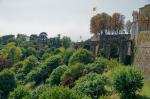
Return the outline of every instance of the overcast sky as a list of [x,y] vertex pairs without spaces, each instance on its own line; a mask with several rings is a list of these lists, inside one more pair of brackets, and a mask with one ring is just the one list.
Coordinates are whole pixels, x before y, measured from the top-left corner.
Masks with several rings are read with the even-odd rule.
[[[138,10],[138,8],[142,7],[146,4],[150,4],[150,0],[0,0],[0,36],[8,34],[11,34],[24,33],[28,35],[33,34],[38,34],[41,32],[47,32],[49,36],[50,37],[55,36],[58,34],[70,36],[74,41],[80,40],[81,35],[83,40],[90,38],[91,35],[89,31],[90,18],[97,13],[106,12],[110,14],[114,12],[119,12],[125,15],[127,20],[128,19],[132,19],[131,15],[133,10]],[[94,7],[95,5],[97,9],[96,13],[92,12],[92,7]]]

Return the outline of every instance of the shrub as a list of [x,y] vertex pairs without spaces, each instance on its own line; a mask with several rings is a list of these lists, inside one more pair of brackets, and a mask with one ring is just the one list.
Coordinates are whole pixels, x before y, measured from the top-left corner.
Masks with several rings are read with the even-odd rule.
[[30,92],[31,94],[30,90],[25,87],[21,86],[17,87],[16,90],[15,88],[13,92],[10,92],[9,99],[30,99],[31,97],[31,96]]
[[91,99],[96,98],[97,98],[101,95],[105,94],[105,90],[104,86],[105,86],[107,80],[105,76],[97,74],[98,73],[90,73],[86,75],[80,78],[78,78],[80,79],[76,81],[76,84],[74,88],[72,88],[87,95],[89,95],[93,98]]
[[109,65],[109,61],[106,59],[99,59],[101,60],[97,60],[93,63],[87,65],[86,68],[87,72],[89,73],[90,72],[94,72],[100,74],[101,74],[106,71],[107,71],[108,65]]
[[40,67],[35,68],[27,75],[26,80],[29,81],[35,81],[37,84],[43,81],[44,82],[47,77],[48,79],[48,77],[51,73],[53,70],[54,69],[58,67],[58,66],[62,64],[62,61],[60,56],[58,55],[54,55],[56,56],[51,56],[50,58],[46,59],[46,60],[43,64],[42,63]]
[[24,60],[23,65],[23,66],[22,70],[24,74],[25,74],[29,73],[31,69],[39,65],[38,59],[34,56],[32,56],[34,55],[30,56]]
[[60,83],[61,76],[62,76],[65,71],[67,70],[67,66],[63,65],[64,66],[60,66],[53,70],[50,76],[46,81],[46,83],[50,84],[51,86],[55,85],[59,85]]
[[140,71],[139,71],[132,67],[124,67],[120,68],[121,69],[115,71],[113,78],[113,86],[116,91],[120,94],[122,95],[120,96],[127,98],[131,98],[135,95],[136,91],[142,88],[143,84],[143,77]]
[[85,64],[92,63],[94,61],[94,57],[92,53],[89,51],[85,49],[80,49],[75,52],[73,54],[69,60],[69,64],[71,65],[79,62]]
[[76,94],[78,93],[73,90],[70,90],[70,89],[59,86],[60,87],[54,87],[49,89],[42,94],[39,99],[91,99],[83,94]]
[[50,88],[50,86],[45,84],[43,86],[43,84],[37,87],[37,88],[32,91],[31,99],[39,99],[39,98],[42,94],[43,92],[48,91],[46,90]]
[[73,48],[69,48],[65,50],[63,57],[63,61],[67,66],[69,62],[69,60],[75,50]]
[[79,63],[76,64],[71,66],[64,72],[64,73],[61,78],[61,84],[65,86],[72,87],[74,86],[74,81],[78,79],[80,77],[84,75],[85,66],[83,64]]
[[14,91],[13,90],[16,86],[16,79],[14,73],[12,71],[5,69],[7,70],[2,70],[4,71],[0,72],[0,86],[1,96],[5,98],[7,97],[10,91]]
[[11,69],[13,71],[16,73],[19,73],[20,72],[22,67],[23,67],[23,61],[20,61],[16,63],[16,65],[15,63]]

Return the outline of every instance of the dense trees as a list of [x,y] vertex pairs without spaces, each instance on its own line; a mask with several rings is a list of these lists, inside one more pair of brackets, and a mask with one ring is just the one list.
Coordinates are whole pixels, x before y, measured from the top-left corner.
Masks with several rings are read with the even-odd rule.
[[94,57],[92,53],[89,51],[85,49],[80,49],[76,51],[76,53],[75,51],[71,57],[70,56],[69,63],[70,65],[74,64],[78,62],[85,64],[92,63],[94,61]]
[[76,91],[68,89],[69,88],[65,88],[60,86],[61,87],[55,87],[51,88],[42,94],[39,99],[91,99],[86,96],[87,95],[81,94],[77,94]]
[[9,98],[10,99],[30,99],[31,97],[31,93],[29,89],[23,86],[20,86],[15,89],[14,90],[14,91],[10,93]]
[[[5,99],[99,99],[104,95],[108,96],[108,99],[116,92],[123,96],[130,96],[134,95],[137,90],[142,88],[143,83],[142,82],[143,79],[141,73],[137,70],[132,69],[128,67],[123,66],[115,60],[110,60],[100,57],[95,57],[91,51],[84,49],[75,49],[70,46],[71,42],[70,38],[65,36],[65,37],[58,36],[53,38],[48,38],[45,32],[38,35],[31,35],[30,38],[25,35],[21,34],[18,35],[17,38],[10,38],[5,44],[1,38],[0,45],[0,98]],[[98,21],[103,23],[101,33],[104,34],[111,30],[107,29],[109,28],[106,23],[108,18],[112,19],[108,14],[104,13],[98,17],[101,17],[102,19]],[[114,73],[115,70],[119,71]],[[121,66],[124,69],[120,69]],[[116,89],[114,90],[110,89]]]
[[105,87],[104,87],[106,83],[106,77],[101,75],[99,75],[95,73],[90,73],[86,75],[85,76],[80,78],[80,79],[76,81],[76,85],[75,85],[74,89],[80,92],[82,92],[87,95],[89,95],[93,98],[91,99],[96,98],[97,98],[101,95],[104,95],[105,91]]
[[10,91],[14,91],[13,90],[17,85],[15,76],[13,72],[9,70],[5,69],[7,70],[5,70],[1,72],[0,73],[0,95],[2,99],[4,98],[4,99],[8,97],[6,96],[8,96]]

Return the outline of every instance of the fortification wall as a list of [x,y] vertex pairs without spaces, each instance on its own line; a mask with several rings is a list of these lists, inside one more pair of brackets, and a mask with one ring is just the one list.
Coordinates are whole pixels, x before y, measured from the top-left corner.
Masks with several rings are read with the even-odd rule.
[[150,82],[150,31],[148,32],[140,32],[137,37],[136,47],[135,50],[136,50],[135,53],[134,65],[141,69],[144,73],[146,79],[147,78]]

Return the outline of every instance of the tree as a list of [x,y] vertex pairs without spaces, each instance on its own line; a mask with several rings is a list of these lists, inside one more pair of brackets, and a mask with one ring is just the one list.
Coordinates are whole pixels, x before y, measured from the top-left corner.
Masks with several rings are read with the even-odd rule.
[[87,73],[93,72],[96,73],[101,74],[107,71],[109,63],[110,62],[106,59],[99,59],[101,60],[97,60],[93,63],[87,65],[86,67]]
[[27,74],[26,79],[28,81],[35,81],[37,85],[38,84],[42,82],[45,82],[45,79],[49,77],[49,76],[53,70],[54,69],[61,65],[62,63],[62,61],[61,56],[57,55],[53,55],[55,56],[52,56],[45,60],[44,63],[43,63],[38,67],[31,70],[30,73]]
[[63,62],[67,65],[68,65],[70,57],[72,56],[75,50],[76,49],[71,48],[67,48],[64,53],[63,58]]
[[110,29],[109,28],[109,22],[110,24],[109,20],[111,19],[111,15],[110,17],[107,13],[100,13],[102,14],[97,14],[97,15],[91,18],[90,31],[95,34],[100,34],[98,35],[106,34],[106,31],[107,33]]
[[69,37],[65,36],[62,38],[62,44],[64,48],[68,48],[69,47],[71,43],[71,39]]
[[7,99],[30,99],[31,98],[31,94],[30,90],[23,86],[20,86],[15,89],[13,90],[15,91],[10,92],[9,98]]
[[124,15],[123,15],[119,13],[114,13],[112,16],[112,20],[111,21],[113,32],[118,34],[123,31],[124,27],[124,19],[125,19]]
[[14,73],[11,71],[6,69],[1,72],[0,73],[0,93],[1,91],[0,95],[4,98],[8,98],[7,97],[10,91],[13,91],[17,84],[16,83],[16,79]]
[[123,67],[115,71],[114,75],[113,76],[113,86],[114,88],[123,98],[128,99],[133,98],[134,95],[135,97],[136,91],[137,91],[143,87],[143,77],[140,71],[139,71],[132,67]]
[[68,67],[64,65],[62,66],[60,66],[53,70],[50,76],[46,81],[46,83],[50,84],[51,86],[55,85],[59,85],[61,81],[61,77],[67,69]]
[[15,35],[4,35],[6,36],[2,36],[3,45],[4,44],[6,44],[11,40],[15,38]]
[[75,81],[76,80],[80,77],[84,75],[85,73],[84,74],[85,66],[84,65],[80,63],[77,63],[73,65],[68,68],[64,73],[61,78],[61,83],[62,85],[67,86],[71,88],[76,84],[74,83]]
[[22,72],[26,75],[28,73],[33,69],[31,68],[37,67],[39,65],[39,61],[38,60],[35,56],[31,55],[32,56],[27,57],[23,62]]
[[85,49],[80,49],[76,51],[75,51],[72,56],[71,56],[69,60],[69,64],[71,65],[79,62],[85,64],[92,63],[94,60],[94,55],[92,54],[93,53]]
[[92,99],[96,99],[95,98],[97,99],[100,95],[104,95],[105,93],[105,88],[104,86],[106,85],[106,81],[107,81],[106,77],[98,74],[96,73],[90,73],[86,75],[80,78],[78,78],[80,79],[76,81],[76,84],[74,88],[73,89],[83,93],[92,97]]
[[103,33],[104,35],[107,34],[116,33],[118,34],[123,31],[124,27],[124,19],[125,19],[124,15],[123,15],[119,13],[115,13],[111,16],[106,13],[102,13],[98,14],[94,16],[91,18],[90,29],[91,33],[94,33],[96,35],[100,35],[100,38]]
[[81,93],[79,94],[75,91],[74,90],[70,90],[70,89],[59,86],[55,87],[50,88],[42,94],[39,98],[40,99],[92,99],[90,98],[85,95]]
[[39,99],[39,97],[44,93],[42,92],[46,92],[49,88],[50,90],[51,86],[47,84],[43,84],[38,86],[32,91],[31,99]]
[[45,47],[43,46],[47,44],[48,36],[47,38],[47,33],[46,32],[42,32],[41,34],[40,32],[38,39],[39,47]]
[[130,35],[131,27],[132,23],[131,22],[129,19],[126,23],[126,30]]

